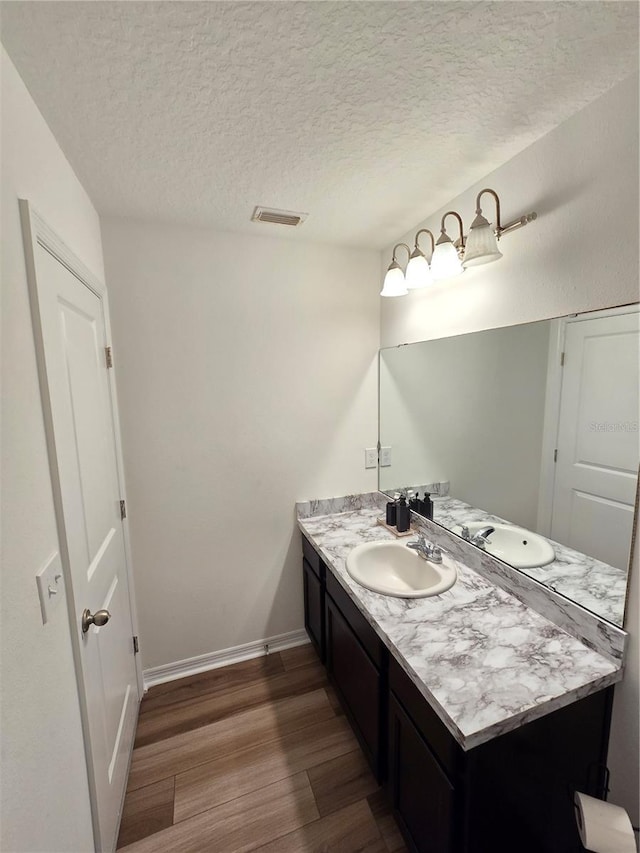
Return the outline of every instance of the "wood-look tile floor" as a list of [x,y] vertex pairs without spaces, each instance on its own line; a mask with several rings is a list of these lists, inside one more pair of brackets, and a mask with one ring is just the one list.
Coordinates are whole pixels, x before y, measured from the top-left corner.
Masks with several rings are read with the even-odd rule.
[[406,850],[398,828],[310,644],[152,688],[142,702],[117,849],[133,853],[233,853],[250,850],[265,853],[393,853]]

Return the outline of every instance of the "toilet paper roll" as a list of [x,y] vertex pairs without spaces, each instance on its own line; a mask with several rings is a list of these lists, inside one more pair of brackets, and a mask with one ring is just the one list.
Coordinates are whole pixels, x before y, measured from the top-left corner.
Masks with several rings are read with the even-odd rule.
[[579,835],[584,847],[593,853],[637,853],[634,832],[627,812],[622,808],[576,791],[574,798]]

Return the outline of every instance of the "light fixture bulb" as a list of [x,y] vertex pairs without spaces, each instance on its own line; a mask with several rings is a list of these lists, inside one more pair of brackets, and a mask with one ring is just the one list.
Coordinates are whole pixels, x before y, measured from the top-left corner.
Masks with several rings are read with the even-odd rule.
[[466,242],[463,264],[464,267],[477,266],[501,259],[502,255],[498,247],[496,235],[486,218],[479,211],[471,226]]
[[424,253],[416,246],[410,257],[406,271],[406,286],[409,290],[422,288],[432,283],[433,279],[429,265]]
[[399,264],[394,260],[390,264],[385,276],[383,288],[379,296],[386,297],[394,297],[407,295],[408,292],[403,271]]
[[456,249],[453,243],[446,233],[442,232],[437,242],[431,261],[431,272],[434,279],[437,280],[454,277],[461,274],[464,270]]

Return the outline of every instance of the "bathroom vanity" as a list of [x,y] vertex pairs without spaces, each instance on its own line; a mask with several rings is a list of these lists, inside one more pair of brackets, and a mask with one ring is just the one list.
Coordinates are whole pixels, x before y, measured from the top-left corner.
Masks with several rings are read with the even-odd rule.
[[345,570],[346,555],[357,545],[392,536],[375,522],[382,512],[374,497],[371,504],[323,515],[310,513],[298,520],[302,533],[305,625],[376,777],[386,788],[397,821],[411,850],[423,853],[577,853],[581,848],[573,816],[573,792],[577,790],[603,797],[613,686],[622,676],[621,658],[592,648],[474,570],[457,560],[458,581],[450,590],[432,598],[406,599],[380,595],[357,584]]

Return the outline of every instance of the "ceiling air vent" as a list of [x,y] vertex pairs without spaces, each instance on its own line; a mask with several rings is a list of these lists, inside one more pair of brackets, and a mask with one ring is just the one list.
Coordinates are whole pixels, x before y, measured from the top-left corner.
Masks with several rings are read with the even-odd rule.
[[300,225],[304,222],[308,215],[307,213],[299,213],[291,211],[279,210],[257,206],[254,211],[251,217],[252,221],[272,223],[272,224],[292,226],[296,227]]

